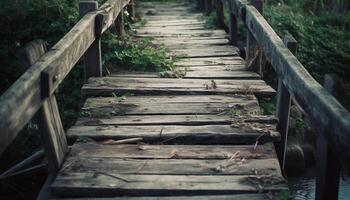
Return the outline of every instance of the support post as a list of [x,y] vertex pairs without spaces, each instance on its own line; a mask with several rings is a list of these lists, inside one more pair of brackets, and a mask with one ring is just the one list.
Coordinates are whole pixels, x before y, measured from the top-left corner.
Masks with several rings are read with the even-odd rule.
[[[338,159],[337,160],[337,155],[333,152],[327,140],[327,135],[331,135],[331,131],[326,125],[317,136],[317,141],[316,148],[317,146],[316,157],[317,168],[316,171],[316,200],[338,199],[339,182],[340,174],[340,163]],[[336,97],[337,97],[337,89],[339,86],[339,82],[337,76],[333,74],[326,74],[324,80],[324,86],[326,90]]]
[[129,12],[130,17],[133,22],[135,21],[135,0],[130,0],[130,2],[127,8],[128,14]]
[[[280,132],[281,136],[281,141],[275,143],[275,147],[282,171],[284,170],[285,164],[286,151],[288,134],[289,122],[290,109],[291,103],[291,98],[290,94],[288,90],[285,86],[282,79],[280,78],[278,82],[277,108],[276,112],[278,120],[277,129]],[[289,50],[295,55],[297,50],[297,43],[295,39],[293,37],[289,36],[285,36],[283,40],[284,40],[284,43]]]
[[[84,55],[85,71],[85,80],[87,80],[91,77],[101,77],[102,75],[102,68],[101,47],[101,40],[100,36],[98,36],[88,49]],[[81,18],[88,12],[96,10],[98,7],[98,3],[95,1],[83,1],[79,3],[79,14]]]
[[115,23],[116,31],[116,33],[119,37],[123,37],[125,35],[124,22],[124,9],[122,9],[119,14],[114,23]]
[[230,11],[230,17],[229,32],[229,36],[230,44],[234,45],[235,46],[237,45],[238,37],[238,31],[237,20],[237,16],[232,13],[232,11]]
[[197,0],[197,6],[198,10],[203,11],[204,9],[204,0]]
[[206,15],[210,15],[210,14],[212,10],[212,0],[204,0],[205,14]]
[[[247,67],[247,69],[251,71],[255,71],[261,75],[261,65],[262,55],[263,55],[260,48],[259,48],[258,44],[253,35],[249,30],[249,27],[247,32],[246,47],[246,57],[247,63],[246,61]],[[263,14],[263,0],[251,0],[251,4],[259,11],[262,16]],[[249,25],[247,24],[247,26],[251,26]]]
[[[38,112],[35,117],[38,123],[39,130],[42,143],[45,154],[48,160],[49,173],[56,173],[62,165],[64,157],[68,151],[68,147],[57,104],[55,94],[49,92],[46,96],[42,95],[43,97],[43,106]],[[34,41],[27,45],[24,50],[21,54],[21,60],[25,60],[22,65],[23,68],[28,68],[34,64],[41,56],[45,54],[47,49],[44,41]],[[55,71],[44,70],[41,75],[41,81],[40,81],[42,90],[51,86],[51,81],[55,78],[51,73]]]
[[228,28],[225,24],[224,17],[225,19],[224,15],[224,11],[223,7],[222,0],[215,0],[215,4],[217,19],[218,24],[219,28],[223,29],[227,32],[228,32]]

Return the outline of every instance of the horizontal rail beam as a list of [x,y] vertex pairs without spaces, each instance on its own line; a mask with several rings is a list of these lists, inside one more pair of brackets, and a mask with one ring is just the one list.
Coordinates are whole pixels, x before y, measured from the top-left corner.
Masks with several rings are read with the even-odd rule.
[[20,130],[24,127],[39,109],[42,105],[41,84],[41,74],[44,70],[53,74],[53,82],[50,92],[54,91],[75,65],[96,38],[95,27],[95,19],[98,14],[104,15],[104,19],[102,29],[102,33],[108,29],[113,24],[115,19],[123,8],[131,1],[129,0],[109,0],[95,11],[88,13],[81,19],[77,23],[66,35],[43,56],[10,87],[0,98],[0,148],[0,155],[17,135]]
[[278,75],[282,80],[290,93],[297,101],[308,115],[315,127],[326,127],[332,130],[330,134],[325,136],[330,142],[333,149],[336,150],[337,154],[344,163],[349,166],[350,154],[350,115],[348,111],[330,94],[315,80],[292,53],[288,49],[280,38],[256,8],[250,5],[245,5],[245,22],[249,31],[253,34],[264,54],[271,64]]
[[255,7],[251,5],[248,0],[227,0],[229,10],[234,17],[241,18],[245,23],[247,28],[257,41],[264,54],[292,96],[298,103],[308,116],[313,125],[321,129],[326,128],[332,131],[325,136],[332,148],[347,167],[350,168],[350,115],[348,111],[330,94],[313,78],[298,60],[286,47],[283,42],[273,29]]

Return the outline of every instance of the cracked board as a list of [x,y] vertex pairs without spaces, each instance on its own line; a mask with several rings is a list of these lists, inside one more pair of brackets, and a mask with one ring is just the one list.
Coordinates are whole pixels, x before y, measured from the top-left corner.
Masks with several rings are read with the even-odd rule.
[[253,94],[259,96],[271,96],[275,95],[275,90],[269,86],[262,80],[227,80],[205,79],[183,79],[161,78],[156,79],[148,78],[135,78],[113,77],[104,77],[102,78],[89,78],[88,83],[83,86],[82,91],[83,94],[89,96],[111,96],[113,93],[121,95],[127,93],[131,93],[137,95],[143,94],[164,95],[175,94],[179,95],[183,94],[187,95],[204,94]]
[[187,145],[183,146],[131,145],[106,145],[99,143],[89,143],[85,144],[75,144],[72,148],[65,163],[51,187],[53,194],[59,197],[83,197],[136,196],[145,196],[158,195],[162,196],[193,195],[215,195],[245,193],[272,193],[287,190],[286,184],[281,174],[273,148],[269,145],[249,146],[199,146]]

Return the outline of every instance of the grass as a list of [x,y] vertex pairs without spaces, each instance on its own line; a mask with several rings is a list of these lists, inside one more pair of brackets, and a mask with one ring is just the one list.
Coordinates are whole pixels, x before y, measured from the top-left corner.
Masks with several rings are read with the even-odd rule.
[[[19,69],[19,59],[18,54],[21,48],[28,42],[37,39],[42,39],[48,42],[50,47],[54,45],[59,39],[63,37],[78,20],[78,0],[42,0],[30,1],[22,0],[16,1],[4,0],[0,9],[0,16],[3,16],[0,25],[5,28],[0,30],[1,41],[0,60],[0,95],[16,80],[20,77],[21,73]],[[109,71],[120,70],[154,71],[158,72],[167,70],[171,70],[174,66],[174,61],[166,57],[165,47],[152,45],[151,39],[142,39],[133,37],[134,33],[130,25],[130,19],[125,12],[127,36],[123,37],[119,37],[114,34],[112,28],[103,35],[102,42],[103,72],[107,75]],[[81,88],[84,83],[84,69],[83,62],[80,61],[73,69],[59,87],[58,103],[62,120],[65,130],[72,126],[79,115],[85,99],[81,94]],[[0,171],[4,170],[15,163],[31,154],[32,152],[41,148],[40,140],[37,126],[35,121],[31,121],[8,148],[6,152],[0,156],[1,167]],[[100,6],[105,0],[99,0]],[[122,113],[123,111],[117,110],[116,113]]]

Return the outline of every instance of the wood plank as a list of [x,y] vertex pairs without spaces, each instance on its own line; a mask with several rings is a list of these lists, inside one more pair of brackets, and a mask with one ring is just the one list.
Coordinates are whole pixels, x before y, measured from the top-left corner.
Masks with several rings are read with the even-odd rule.
[[51,188],[54,195],[61,196],[74,196],[97,197],[120,196],[152,196],[156,195],[165,196],[196,195],[209,195],[230,194],[245,193],[272,192],[276,192],[287,189],[283,180],[278,177],[266,178],[265,179],[273,179],[272,184],[265,183],[261,189],[259,189],[258,184],[253,182],[256,180],[265,180],[256,176],[246,177],[248,176],[194,176],[172,175],[121,175],[117,173],[98,172],[74,173],[70,173],[63,176],[59,176]]
[[[275,152],[272,145],[268,144],[264,145],[259,145],[255,148],[249,145],[237,145],[233,146],[223,145],[214,145],[210,146],[204,145],[149,145],[145,144],[133,145],[105,145],[101,143],[90,142],[88,143],[77,143],[72,146],[71,150],[70,157],[87,158],[85,159],[94,158],[117,158],[140,159],[208,159],[208,160],[212,159],[216,160],[221,159],[229,159],[236,154],[236,158],[255,159],[260,159],[275,158]],[[174,151],[176,151],[176,156],[172,156]]]
[[[224,114],[232,111],[243,114],[249,114],[259,113],[259,106],[257,100],[252,96],[237,96],[233,98],[215,95],[214,97],[188,96],[187,97],[181,96],[175,97],[171,96],[161,97],[151,97],[145,96],[135,97],[89,98],[82,109],[82,115],[88,117],[127,115],[145,115],[186,114]],[[180,107],[183,109],[178,109]]]
[[[159,196],[143,197],[120,197],[100,198],[95,198],[93,199],[102,200],[204,200],[202,199],[211,200],[264,200],[269,197],[265,194],[234,194],[230,195],[219,195],[211,196],[213,195],[197,196],[199,195],[193,196],[183,196],[163,197]],[[66,200],[87,200],[84,198],[71,198],[73,199],[67,198],[63,198]],[[61,198],[55,198],[52,200],[61,200]]]
[[172,30],[166,29],[162,27],[163,28],[154,28],[150,30],[145,31],[141,29],[137,30],[137,34],[143,35],[141,34],[159,35],[163,35],[172,34],[176,35],[180,34],[187,35],[209,35],[207,36],[213,35],[217,35],[221,34],[222,35],[226,35],[226,32],[222,30],[212,30],[208,29],[200,30],[182,30],[180,31],[176,30]]
[[197,73],[204,72],[214,72],[215,74],[215,71],[229,71],[227,72],[234,71],[241,71],[248,72],[243,70],[245,70],[245,65],[241,64],[243,65],[211,65],[193,66],[182,66],[184,67],[178,66],[177,65],[176,70],[191,72],[199,72]]
[[[241,158],[231,161],[228,159],[215,160],[211,159],[210,160],[192,159],[144,159],[108,158],[90,158],[68,157],[60,172],[63,174],[70,174],[82,172],[92,172],[96,171],[105,172],[110,174],[135,175],[186,175],[190,176],[197,175],[245,175],[250,176],[258,174],[260,175],[281,176],[279,168],[278,160],[274,158],[260,159],[249,159]],[[224,170],[219,170],[218,167],[228,165]],[[157,184],[153,183],[151,185],[155,186]],[[229,178],[226,176],[220,176],[223,177]],[[57,178],[59,181],[60,177]]]
[[243,102],[250,103],[257,103],[257,98],[253,95],[239,95],[234,95],[179,95],[157,96],[124,96],[119,98],[115,97],[101,97],[89,98],[86,100],[85,107],[91,107],[91,105],[98,105],[103,107],[109,104],[122,103],[140,104],[143,103],[147,104],[152,103],[158,104],[163,103],[228,103],[226,104],[233,103],[239,103]]
[[280,135],[275,129],[273,125],[263,125],[267,131],[265,132],[255,130],[249,127],[246,128],[242,127],[235,128],[229,125],[204,125],[202,126],[124,126],[74,126],[67,131],[67,136],[70,140],[74,140],[80,137],[88,137],[94,140],[98,140],[98,141],[111,139],[116,140],[134,138],[143,138],[144,142],[154,143],[177,144],[255,144],[257,140],[262,143],[280,140]]
[[163,44],[166,46],[177,47],[181,46],[198,44],[199,45],[223,45],[228,44],[228,39],[224,38],[219,39],[211,37],[203,37],[199,38],[154,38],[156,39],[152,40],[152,43],[159,44]]
[[161,78],[157,79],[145,78],[133,78],[111,77],[105,77],[103,78],[90,78],[87,84],[84,85],[82,89],[82,94],[89,96],[109,96],[113,93],[120,94],[130,93],[139,95],[142,94],[151,94],[155,95],[168,94],[252,94],[262,96],[270,96],[275,94],[275,90],[270,87],[262,80],[227,80],[193,79],[173,79]]
[[[77,119],[76,125],[79,126],[124,126],[147,125],[216,125],[214,124],[220,125],[231,124],[232,120],[230,116],[226,115],[167,115],[165,118],[164,115],[128,115],[124,116],[111,116],[107,118],[95,118],[81,117]],[[275,116],[264,116],[266,115],[258,116],[254,115],[247,119],[247,122],[268,123],[277,123]]]
[[205,57],[219,57],[234,56],[238,56],[239,54],[239,50],[238,48],[226,45],[209,45],[211,46],[205,45],[192,45],[187,47],[179,48],[167,48],[168,50],[167,55],[179,57],[177,58],[186,58]]
[[138,32],[153,32],[155,28],[161,32],[165,31],[163,30],[169,31],[173,31],[190,30],[201,30],[208,29],[203,25],[192,25],[174,26],[168,26],[164,25],[166,26],[144,26],[137,29]]
[[[234,70],[234,71],[227,67],[222,70],[218,70],[218,68],[215,69],[217,70],[205,70],[205,68],[201,70],[196,70],[190,69],[192,70],[183,69],[184,77],[181,78],[196,79],[227,79],[252,80],[256,80],[260,79],[260,77],[257,73],[246,71],[238,71]],[[144,72],[122,72],[124,71],[118,72],[113,72],[111,69],[112,73],[110,76],[117,77],[141,78],[159,78],[161,77],[160,73]]]
[[238,65],[241,66],[245,64],[243,59],[239,57],[209,57],[207,58],[187,58],[181,59],[175,63],[178,66],[190,67],[195,66],[214,66],[212,65],[218,66],[216,65],[234,66]]

